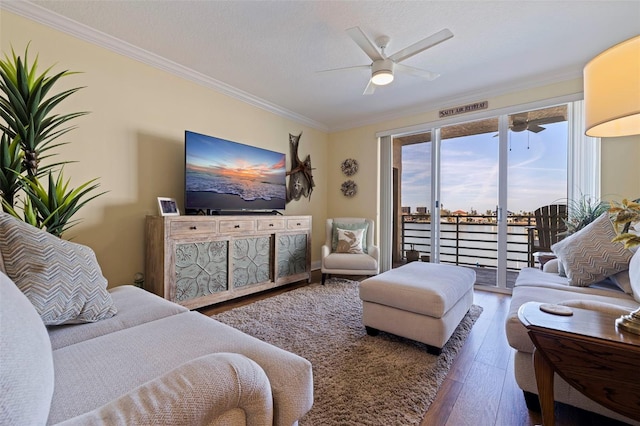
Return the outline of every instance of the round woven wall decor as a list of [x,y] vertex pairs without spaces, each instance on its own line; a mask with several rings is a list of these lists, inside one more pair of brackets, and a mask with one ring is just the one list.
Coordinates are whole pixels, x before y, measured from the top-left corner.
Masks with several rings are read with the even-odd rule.
[[357,173],[359,165],[358,164],[357,160],[349,158],[342,162],[341,167],[342,172],[347,176],[351,176]]
[[341,190],[344,196],[347,197],[352,197],[356,195],[357,193],[357,185],[354,181],[350,180],[346,180],[348,181],[343,182],[341,186]]

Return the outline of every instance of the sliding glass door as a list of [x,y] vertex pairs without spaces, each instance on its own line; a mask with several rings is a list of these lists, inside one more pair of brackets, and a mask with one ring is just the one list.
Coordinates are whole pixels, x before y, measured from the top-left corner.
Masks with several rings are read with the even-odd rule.
[[503,288],[510,287],[518,270],[528,265],[528,227],[533,225],[532,213],[537,207],[554,202],[567,202],[567,106],[554,107],[446,126],[422,133],[394,138],[394,164],[398,164],[400,219],[397,233],[401,235],[397,259],[412,248],[431,261],[474,267],[483,284]]

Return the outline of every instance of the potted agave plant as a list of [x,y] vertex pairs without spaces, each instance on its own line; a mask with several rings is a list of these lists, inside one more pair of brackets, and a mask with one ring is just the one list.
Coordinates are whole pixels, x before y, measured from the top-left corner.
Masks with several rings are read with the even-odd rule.
[[608,210],[609,204],[605,202],[593,199],[586,195],[582,195],[579,199],[570,201],[568,205],[569,213],[568,218],[564,220],[567,229],[565,232],[566,235],[574,234],[595,220]]
[[59,237],[78,221],[70,219],[87,202],[104,193],[93,193],[99,184],[93,179],[73,189],[63,175],[63,166],[71,161],[64,161],[41,165],[42,160],[49,159],[56,154],[51,151],[65,143],[58,142],[59,138],[75,128],[69,125],[70,121],[88,113],[80,112],[58,115],[53,112],[54,108],[81,88],[77,87],[52,94],[52,87],[62,78],[75,73],[67,71],[51,74],[51,67],[39,74],[37,56],[32,65],[28,63],[28,46],[23,59],[12,50],[11,56],[6,54],[0,61],[0,190],[2,208],[5,212]]

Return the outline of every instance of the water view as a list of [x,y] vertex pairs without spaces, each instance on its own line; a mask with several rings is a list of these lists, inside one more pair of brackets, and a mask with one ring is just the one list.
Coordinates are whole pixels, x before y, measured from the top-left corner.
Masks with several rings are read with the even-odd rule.
[[[237,175],[228,176],[230,175],[216,173],[192,170],[186,170],[186,193],[205,192],[234,195],[238,196],[245,201],[253,201],[258,199],[269,200],[286,198],[286,185],[262,180],[256,177],[248,178],[243,178]],[[277,179],[279,182],[283,179]]]

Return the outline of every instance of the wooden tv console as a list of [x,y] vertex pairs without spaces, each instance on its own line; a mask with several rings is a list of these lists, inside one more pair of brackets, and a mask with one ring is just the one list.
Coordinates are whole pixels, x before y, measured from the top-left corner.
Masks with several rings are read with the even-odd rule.
[[243,216],[147,216],[145,228],[145,289],[191,309],[202,307],[298,281],[304,280],[311,281],[311,235],[312,223],[311,216]]

